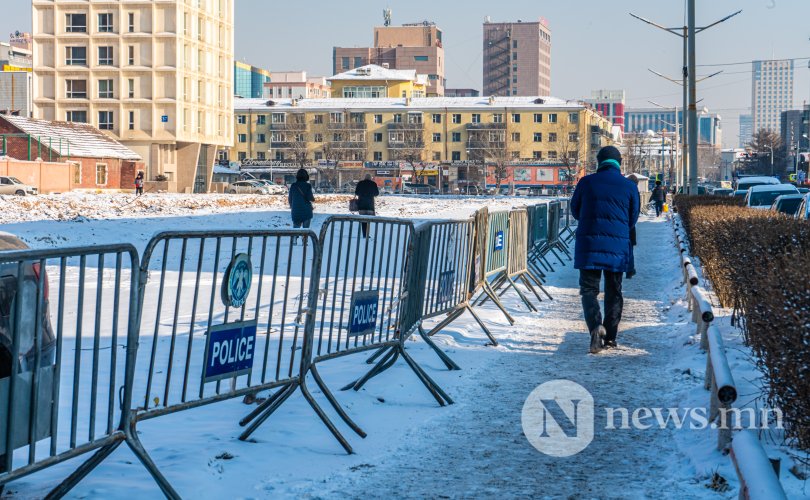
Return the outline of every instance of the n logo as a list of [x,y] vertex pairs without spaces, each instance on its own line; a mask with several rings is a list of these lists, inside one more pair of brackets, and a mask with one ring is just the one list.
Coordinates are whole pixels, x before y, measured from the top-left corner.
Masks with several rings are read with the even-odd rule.
[[540,385],[531,393],[524,404],[521,417],[524,433],[531,444],[539,451],[550,456],[561,457],[571,456],[585,449],[594,438],[594,404],[592,395],[582,386],[574,382],[566,380],[554,380]]

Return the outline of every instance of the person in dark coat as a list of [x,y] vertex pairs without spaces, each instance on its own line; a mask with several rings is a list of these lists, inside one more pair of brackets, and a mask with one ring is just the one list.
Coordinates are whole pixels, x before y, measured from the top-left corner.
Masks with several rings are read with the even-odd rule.
[[658,218],[663,210],[663,206],[666,200],[667,193],[665,188],[662,185],[662,181],[656,181],[654,190],[653,190],[651,195],[651,199],[654,203],[656,214]]
[[291,216],[294,228],[309,228],[313,215],[313,204],[315,200],[311,184],[309,182],[309,175],[305,169],[299,169],[296,174],[296,182],[289,186],[288,202],[291,208]]
[[[597,172],[581,179],[577,185],[571,201],[571,213],[579,222],[576,234],[575,257],[575,268],[580,270],[580,291],[585,319],[591,336],[591,353],[598,353],[604,346],[615,347],[618,328],[623,309],[622,282],[623,274],[631,269],[632,254],[631,231],[638,221],[640,205],[639,193],[635,183],[625,178],[621,172],[621,155],[618,149],[608,145],[599,151]],[[605,279],[605,312],[603,320],[598,297],[602,275]]]
[[136,176],[134,181],[135,191],[137,196],[143,195],[144,181],[144,175],[143,171],[139,171]]
[[[375,199],[380,193],[377,185],[372,179],[371,174],[366,174],[364,180],[360,181],[356,187],[355,194],[358,199],[358,211],[360,215],[375,215]],[[364,238],[368,237],[368,223],[363,223],[361,226],[362,235]]]

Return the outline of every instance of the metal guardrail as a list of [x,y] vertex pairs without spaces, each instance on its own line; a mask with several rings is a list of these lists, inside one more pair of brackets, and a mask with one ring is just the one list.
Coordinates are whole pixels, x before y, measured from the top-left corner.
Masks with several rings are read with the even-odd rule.
[[[50,493],[49,497],[61,497],[97,466],[126,439],[126,425],[137,340],[138,302],[138,253],[132,245],[106,245],[61,249],[0,252],[1,301],[9,307],[0,332],[0,350],[7,349],[8,359],[0,358],[0,486],[51,466],[95,452]],[[119,385],[124,388],[117,402]],[[90,391],[82,386],[89,380]]]
[[739,499],[744,500],[786,500],[787,496],[784,491],[780,482],[779,477],[755,433],[751,431],[746,430],[739,432],[735,435],[731,445],[730,454],[731,459],[734,464],[740,483]]

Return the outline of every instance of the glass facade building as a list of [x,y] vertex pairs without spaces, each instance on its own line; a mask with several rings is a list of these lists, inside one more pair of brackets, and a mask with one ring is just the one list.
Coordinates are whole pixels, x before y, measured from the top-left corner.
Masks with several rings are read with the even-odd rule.
[[240,62],[234,62],[234,89],[235,95],[245,98],[262,98],[264,90],[264,84],[270,82],[270,72],[266,70],[252,66],[248,64]]

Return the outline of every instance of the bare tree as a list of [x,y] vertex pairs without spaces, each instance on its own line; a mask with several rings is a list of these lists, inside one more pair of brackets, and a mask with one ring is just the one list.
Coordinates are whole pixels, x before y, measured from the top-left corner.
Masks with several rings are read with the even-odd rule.
[[753,153],[756,153],[756,161],[748,162],[746,166],[750,173],[754,173],[770,175],[773,166],[773,173],[782,176],[785,172],[783,142],[782,137],[778,133],[762,128],[754,133],[751,140],[748,145],[748,149]]
[[645,147],[644,136],[640,134],[633,133],[624,135],[624,146],[622,154],[623,158],[622,163],[623,168],[626,173],[640,173],[644,164]]
[[557,155],[557,161],[562,164],[566,174],[566,184],[570,191],[577,176],[579,163],[581,155],[581,147],[580,138],[578,132],[569,128],[561,124],[554,133],[556,140],[552,142],[553,148]]
[[290,114],[284,128],[285,140],[288,144],[291,157],[295,162],[303,168],[309,164],[310,154],[306,118],[303,113]]
[[506,139],[508,131],[505,124],[488,124],[468,129],[468,148],[471,158],[484,164],[486,171],[492,166],[496,185],[496,192],[500,192],[500,188],[503,180],[508,178],[510,165],[514,159],[509,149]]
[[422,184],[424,180],[425,172],[427,169],[425,143],[425,130],[421,123],[407,123],[389,130],[389,145],[392,149],[392,159],[406,163],[414,173],[414,177]]

